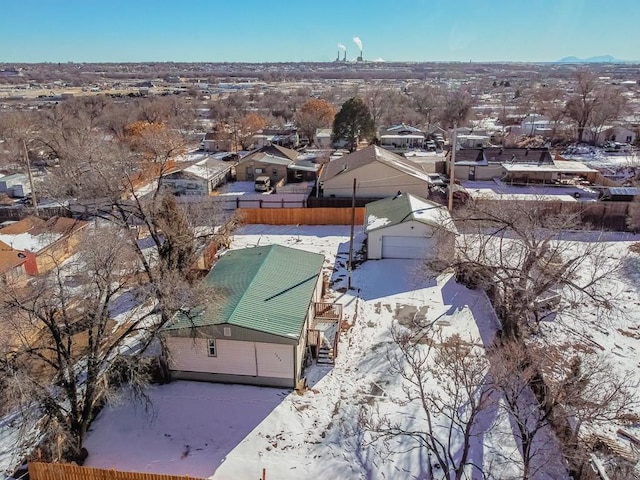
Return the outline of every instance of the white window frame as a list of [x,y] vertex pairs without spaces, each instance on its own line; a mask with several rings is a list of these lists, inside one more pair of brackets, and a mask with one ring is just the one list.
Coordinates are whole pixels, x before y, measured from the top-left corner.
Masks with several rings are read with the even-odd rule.
[[207,346],[207,352],[209,357],[217,357],[217,349],[216,340],[214,339],[208,339]]

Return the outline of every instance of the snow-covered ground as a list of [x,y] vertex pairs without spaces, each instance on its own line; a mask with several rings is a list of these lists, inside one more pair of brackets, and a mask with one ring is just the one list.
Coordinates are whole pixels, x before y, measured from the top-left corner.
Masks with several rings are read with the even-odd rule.
[[618,169],[628,167],[636,167],[640,166],[640,157],[637,151],[633,150],[617,153],[610,153],[606,152],[601,148],[588,145],[575,145],[566,149],[562,154],[563,158],[570,160],[576,160],[584,163],[590,167],[598,169],[610,169],[608,168]]
[[[310,389],[302,394],[279,389],[189,382],[176,382],[151,388],[149,393],[153,407],[150,414],[129,402],[106,407],[99,415],[85,442],[90,454],[86,464],[90,466],[227,479],[232,478],[258,478],[265,467],[269,478],[365,479],[372,478],[426,478],[424,449],[409,449],[403,453],[390,453],[363,431],[358,419],[363,407],[378,407],[401,421],[412,421],[417,429],[424,428],[422,413],[414,403],[400,403],[403,393],[401,378],[389,374],[387,354],[394,349],[389,328],[404,315],[424,314],[447,334],[457,333],[479,347],[492,344],[498,321],[484,294],[459,286],[449,274],[430,279],[410,260],[384,260],[360,262],[353,272],[351,291],[346,289],[349,227],[270,226],[252,225],[243,227],[233,238],[232,249],[277,243],[326,255],[325,272],[332,278],[332,298],[344,306],[344,317],[351,327],[342,333],[335,367],[312,366],[306,373]],[[604,322],[587,303],[570,317],[543,324],[548,343],[563,348],[570,344],[590,346],[595,352],[613,359],[618,371],[633,369],[638,374],[638,332],[640,264],[639,254],[631,254],[617,278],[602,287],[608,289],[626,314],[613,315]],[[488,428],[473,440],[470,454],[474,462],[504,478],[517,474],[518,450],[511,425],[496,401],[494,406],[486,411],[480,423]],[[559,450],[552,440],[545,437],[544,470],[551,473],[537,472],[535,479],[565,478],[558,458]],[[626,234],[618,238],[610,235],[610,261],[622,258],[635,239]],[[361,249],[363,234],[358,227],[355,250]],[[614,438],[617,426],[611,423],[608,433]],[[624,426],[638,436],[637,426]],[[593,240],[579,237],[567,241]]]
[[[335,367],[312,366],[306,373],[311,389],[301,394],[255,387],[178,382],[152,388],[151,393],[156,415],[150,418],[129,404],[106,408],[98,417],[86,442],[90,455],[86,465],[122,469],[211,476],[215,479],[255,477],[266,467],[268,478],[423,478],[425,464],[424,451],[417,449],[401,454],[391,454],[370,440],[358,421],[362,407],[379,405],[396,413],[398,418],[419,417],[414,405],[401,406],[397,401],[402,397],[402,381],[390,376],[386,354],[392,347],[390,328],[402,315],[420,313],[437,322],[445,334],[457,333],[479,346],[491,344],[498,322],[484,295],[459,285],[448,274],[435,280],[421,273],[414,262],[407,260],[380,260],[361,263],[353,272],[352,290],[346,290],[349,227],[267,226],[246,226],[234,237],[232,249],[276,243],[324,254],[327,259],[325,269],[332,278],[334,301],[344,304],[344,315],[351,327],[342,334]],[[478,464],[495,464],[498,452],[508,458],[517,451],[507,419],[494,407],[482,423],[502,425],[474,441],[472,456]],[[249,402],[257,411],[250,415],[242,409]],[[363,234],[358,231],[356,251],[360,249]]]

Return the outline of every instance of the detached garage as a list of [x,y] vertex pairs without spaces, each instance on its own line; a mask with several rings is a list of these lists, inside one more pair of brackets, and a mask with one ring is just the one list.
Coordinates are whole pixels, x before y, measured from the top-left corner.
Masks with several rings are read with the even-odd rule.
[[204,280],[211,285],[214,308],[188,316],[179,316],[163,330],[168,364],[173,378],[294,388],[301,377],[308,329],[314,310],[314,303],[321,300],[323,255],[276,245],[229,251],[216,263]]
[[454,244],[456,230],[450,215],[443,206],[408,193],[398,195],[367,204],[366,208],[364,229],[367,235],[367,259],[397,258],[399,259],[442,260],[446,261],[453,256]]

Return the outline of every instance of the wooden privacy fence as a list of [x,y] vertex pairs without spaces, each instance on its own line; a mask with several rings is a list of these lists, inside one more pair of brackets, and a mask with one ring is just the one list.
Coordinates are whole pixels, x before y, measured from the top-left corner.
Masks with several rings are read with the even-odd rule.
[[[248,208],[242,208],[237,211],[240,219],[243,223],[250,224],[285,225],[350,225],[352,220],[352,208],[296,208],[274,209]],[[365,209],[361,207],[355,207],[355,225],[362,225],[364,221],[364,215]]]
[[[629,231],[626,221],[632,202],[606,201],[583,202],[526,200],[517,202],[525,207],[528,204],[549,215],[558,214],[571,214],[575,215],[577,220],[589,225],[591,228],[618,231]],[[504,205],[504,200],[486,199],[476,199],[475,204],[483,208],[489,207],[499,209]]]
[[198,478],[189,476],[179,476],[138,472],[129,472],[85,467],[69,464],[29,462],[29,475],[31,480],[184,480],[187,478],[191,480],[199,480]]

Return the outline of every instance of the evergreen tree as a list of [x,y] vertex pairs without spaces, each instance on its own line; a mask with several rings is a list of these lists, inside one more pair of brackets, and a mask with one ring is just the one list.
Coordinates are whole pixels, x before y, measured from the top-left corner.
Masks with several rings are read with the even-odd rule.
[[346,140],[348,146],[351,152],[357,148],[358,141],[362,138],[370,140],[375,136],[375,126],[369,110],[363,100],[357,97],[353,97],[345,102],[336,116],[333,125],[332,141]]

